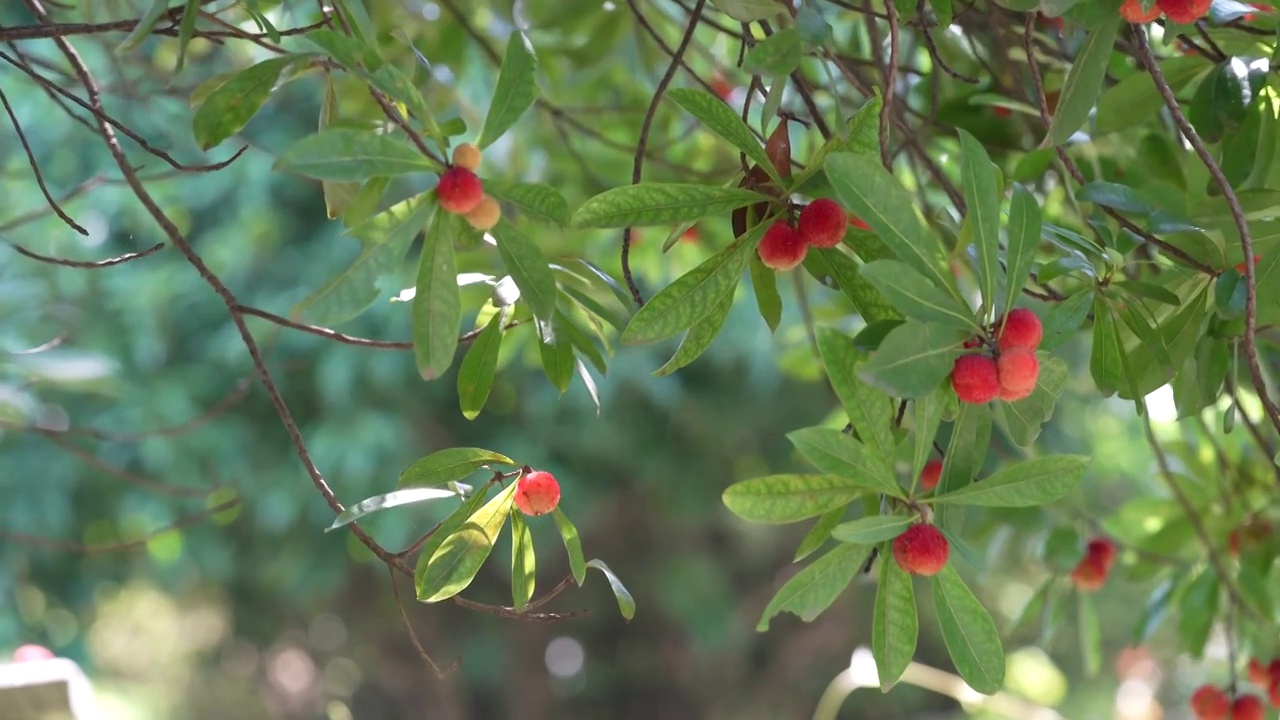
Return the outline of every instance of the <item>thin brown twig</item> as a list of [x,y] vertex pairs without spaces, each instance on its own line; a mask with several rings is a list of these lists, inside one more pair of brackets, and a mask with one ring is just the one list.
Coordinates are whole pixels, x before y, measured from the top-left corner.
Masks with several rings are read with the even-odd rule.
[[[946,74],[962,82],[970,84],[979,84],[979,79],[959,72],[950,66],[942,57],[930,32],[928,25],[922,23],[919,28],[919,34],[922,39],[933,64],[936,68],[941,70]],[[917,11],[921,18],[925,17],[926,0],[918,0]]]
[[442,679],[454,671],[460,664],[461,658],[456,659],[450,666],[442,670],[432,659],[423,647],[409,618],[403,602],[394,569],[389,567],[388,571],[394,597],[399,613],[413,645],[419,656],[432,670],[438,679]]
[[252,386],[249,378],[241,378],[236,384],[233,390],[211,407],[195,417],[178,424],[149,430],[126,432],[107,431],[91,427],[71,427],[60,430],[40,428],[42,432],[64,435],[72,435],[96,438],[100,440],[118,442],[136,442],[147,439],[162,437],[175,437],[192,432],[226,413],[240,403],[248,394]]
[[165,247],[164,242],[158,243],[147,249],[139,252],[130,253],[98,261],[77,261],[40,254],[30,250],[17,243],[6,241],[7,244],[20,254],[31,259],[47,264],[80,269],[100,269],[116,266],[154,254]]
[[70,540],[61,540],[28,534],[0,530],[0,540],[54,550],[84,554],[99,554],[123,551],[145,546],[153,540],[169,532],[180,530],[203,522],[212,516],[239,506],[242,501],[238,497],[226,501],[203,511],[182,516],[168,525],[152,532],[145,536],[130,540],[96,544],[87,544]]
[[21,146],[27,156],[29,165],[39,188],[51,210],[66,224],[82,236],[86,236],[90,233],[66,213],[55,198],[51,194],[45,181],[36,156],[28,141],[24,131],[4,91],[0,87],[0,103],[2,103]]

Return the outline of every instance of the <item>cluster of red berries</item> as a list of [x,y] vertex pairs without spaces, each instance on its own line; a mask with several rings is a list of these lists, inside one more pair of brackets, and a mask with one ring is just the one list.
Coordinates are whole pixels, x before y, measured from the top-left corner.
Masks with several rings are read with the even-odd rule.
[[1120,9],[1121,16],[1128,22],[1137,24],[1151,22],[1159,18],[1162,14],[1172,21],[1181,24],[1192,24],[1207,14],[1213,0],[1157,0],[1147,12],[1142,10],[1142,0],[1125,0]]
[[514,504],[523,514],[531,516],[540,516],[552,512],[558,505],[560,498],[560,490],[557,480],[551,473],[543,471],[532,471],[524,474],[519,478],[514,496]]
[[777,271],[791,270],[802,263],[810,246],[822,248],[834,248],[842,242],[849,224],[866,229],[865,223],[850,217],[838,203],[830,199],[816,199],[803,208],[794,227],[786,219],[779,219],[766,231],[758,247],[759,257],[766,266]]
[[925,576],[932,576],[941,571],[948,561],[950,553],[949,541],[935,525],[921,522],[913,524],[904,532],[895,538],[892,547],[894,559],[903,570],[910,574]]
[[474,172],[481,160],[481,151],[472,143],[462,143],[453,150],[451,166],[440,176],[436,191],[437,199],[444,210],[451,213],[462,215],[474,229],[485,231],[495,227],[501,216],[501,209],[496,200],[484,193],[483,183]]
[[[1198,688],[1190,697],[1190,707],[1198,720],[1266,720],[1266,705],[1258,695],[1250,694],[1237,695],[1233,702],[1225,690],[1216,686],[1207,684]],[[1275,700],[1273,694],[1273,705]]]
[[[961,402],[982,405],[998,398],[1005,401],[1016,401],[1028,397],[1034,390],[1038,382],[1039,362],[1035,353],[1043,337],[1043,328],[1039,319],[1031,310],[1021,308],[1010,311],[1001,321],[997,321],[996,355],[978,353],[963,355],[955,361],[951,378],[952,386]],[[984,344],[983,338],[975,338],[965,343],[965,348],[977,348]]]
[[1104,585],[1113,565],[1116,553],[1116,547],[1110,540],[1103,538],[1097,538],[1090,541],[1087,545],[1085,554],[1071,574],[1071,579],[1076,588],[1085,592],[1094,592],[1098,590]]

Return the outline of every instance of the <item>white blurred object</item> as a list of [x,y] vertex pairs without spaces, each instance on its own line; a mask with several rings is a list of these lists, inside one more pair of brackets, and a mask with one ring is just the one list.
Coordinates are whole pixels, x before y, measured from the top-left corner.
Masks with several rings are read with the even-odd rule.
[[69,658],[52,658],[22,662],[0,663],[0,720],[100,720],[90,681],[78,665]]

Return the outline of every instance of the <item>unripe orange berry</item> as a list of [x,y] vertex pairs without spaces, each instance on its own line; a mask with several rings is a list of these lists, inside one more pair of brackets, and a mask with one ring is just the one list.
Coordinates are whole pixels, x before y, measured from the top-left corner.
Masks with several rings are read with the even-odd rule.
[[452,164],[474,172],[480,164],[482,155],[480,149],[475,145],[471,143],[462,143],[455,147],[452,154]]
[[463,216],[475,230],[486,231],[496,226],[501,217],[501,208],[497,201],[489,196],[485,195],[477,206]]

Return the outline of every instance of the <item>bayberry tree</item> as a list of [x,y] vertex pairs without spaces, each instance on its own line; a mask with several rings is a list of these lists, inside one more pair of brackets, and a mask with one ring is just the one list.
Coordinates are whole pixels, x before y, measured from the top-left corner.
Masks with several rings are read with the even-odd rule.
[[[866,612],[874,683],[886,692],[912,677],[923,618],[935,624],[957,675],[980,696],[1006,691],[1006,639],[1037,621],[1052,633],[1072,611],[1087,672],[1098,672],[1105,635],[1128,633],[1139,646],[1172,623],[1168,653],[1202,657],[1215,627],[1229,652],[1202,687],[1167,692],[1202,718],[1259,718],[1280,700],[1278,541],[1270,531],[1280,473],[1273,328],[1280,316],[1280,85],[1270,71],[1279,25],[1270,5],[1172,0],[1013,0],[886,2],[731,0],[545,4],[158,0],[107,10],[20,0],[0,28],[8,155],[47,204],[34,214],[6,205],[0,226],[10,236],[48,215],[62,234],[92,235],[46,182],[39,115],[60,112],[94,141],[132,204],[140,247],[103,260],[58,255],[56,241],[33,235],[8,246],[47,272],[141,272],[162,253],[181,259],[189,292],[216,296],[252,378],[234,396],[260,395],[283,430],[270,442],[289,446],[340,530],[389,571],[392,592],[411,577],[416,598],[516,620],[573,620],[578,613],[546,608],[595,576],[606,582],[626,620],[638,612],[631,594],[559,505],[587,480],[551,474],[529,446],[481,448],[446,442],[406,467],[377,467],[390,481],[366,498],[327,480],[262,337],[273,331],[309,334],[340,345],[408,353],[417,374],[398,366],[393,384],[446,386],[464,419],[481,417],[514,358],[530,358],[560,395],[576,383],[602,408],[599,378],[639,346],[674,346],[653,375],[673,384],[721,339],[734,308],[752,306],[769,333],[798,337],[787,366],[832,392],[809,413],[826,419],[786,431],[793,463],[726,484],[721,501],[740,523],[805,526],[792,557],[798,568],[759,609],[758,631],[784,612],[812,622],[857,581],[875,587]],[[232,172],[255,141],[254,117],[301,96],[318,107],[310,127],[272,126],[271,171],[285,183],[322,197],[326,218],[359,243],[345,263],[267,308],[241,298],[242,275],[143,166],[166,164],[178,175]],[[1081,502],[1087,488],[1115,482],[1116,466],[1067,436],[1047,444],[1067,399],[1102,422],[1117,416],[1139,429],[1159,492],[1110,504]],[[994,612],[1003,579],[985,568],[1005,530],[1036,541],[1040,583],[1013,619]],[[35,434],[66,444],[77,418],[49,419],[40,382],[6,400],[6,438]],[[232,481],[209,491],[206,510],[139,537],[71,547],[82,552],[128,550],[205,519],[223,519],[253,495]],[[1119,567],[1151,596],[1135,628],[1100,615],[1095,599]],[[191,110],[180,130],[121,121],[121,103],[150,103],[138,77],[154,93],[178,93]],[[509,605],[463,598],[500,543],[509,543]],[[363,526],[383,515],[430,512],[443,519],[397,550]],[[43,315],[15,331],[31,357],[57,349],[67,338]],[[340,328],[374,315],[407,340],[371,339]],[[1171,397],[1177,423],[1153,422],[1152,395]],[[43,97],[38,112],[6,99],[20,85]],[[555,528],[559,547],[534,544],[537,523]],[[483,98],[461,92],[461,77],[482,78]],[[9,531],[10,542],[49,546],[51,539]],[[258,247],[259,263],[299,262]],[[218,155],[178,161],[169,147]],[[603,129],[594,118],[610,112],[628,117]],[[834,718],[842,693],[818,709]],[[567,568],[558,582],[540,569]]]

